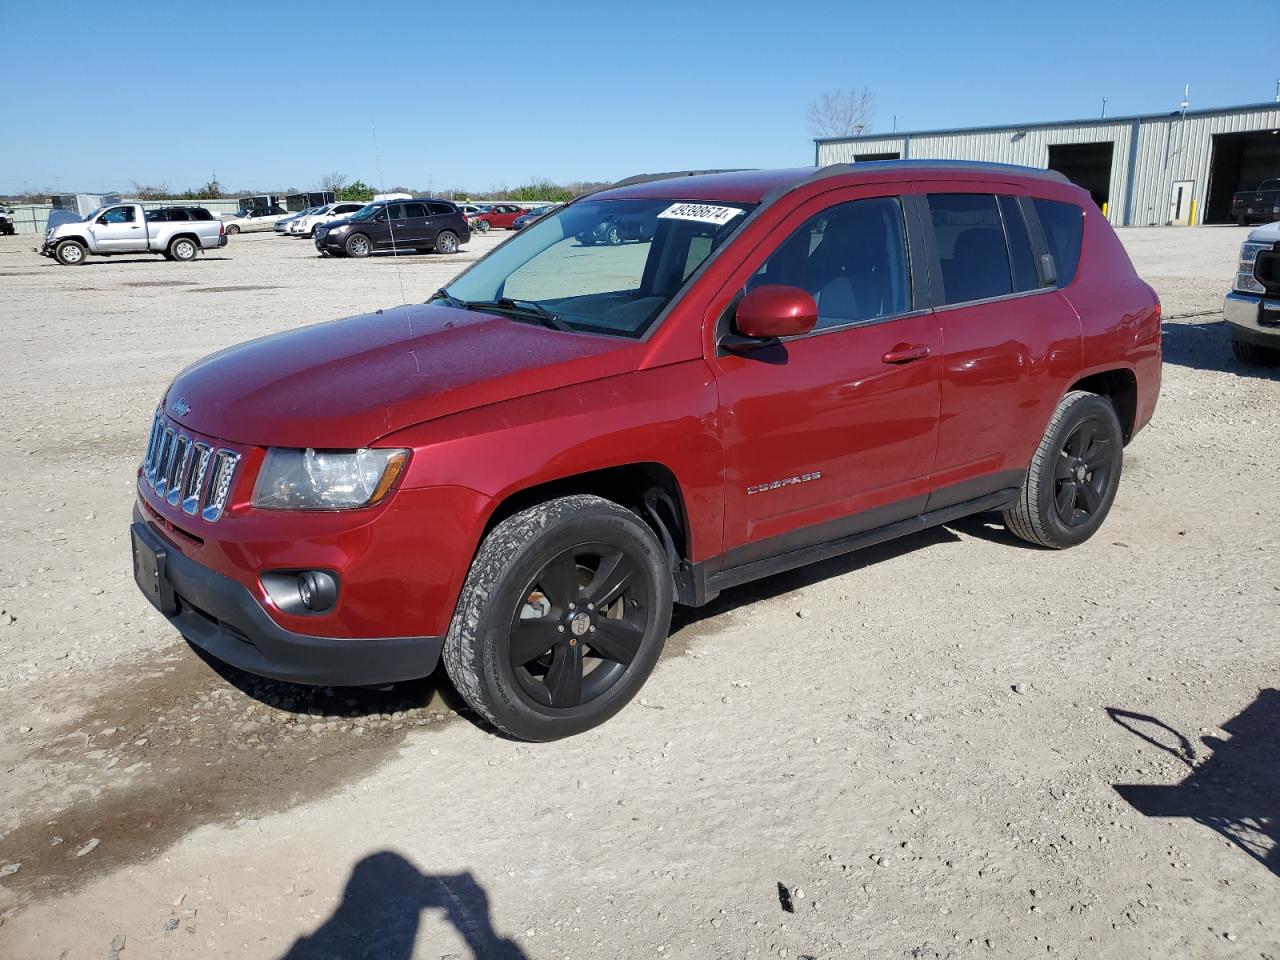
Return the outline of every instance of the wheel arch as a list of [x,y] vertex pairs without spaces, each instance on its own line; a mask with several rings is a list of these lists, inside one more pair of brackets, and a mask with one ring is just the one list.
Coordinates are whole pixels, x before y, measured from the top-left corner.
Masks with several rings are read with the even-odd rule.
[[1138,387],[1136,373],[1130,367],[1117,367],[1093,372],[1074,381],[1063,394],[1073,391],[1083,391],[1099,394],[1110,401],[1120,421],[1124,442],[1128,443],[1134,435],[1138,401]]
[[198,252],[202,248],[200,238],[195,232],[188,231],[173,234],[168,240],[164,249],[169,250],[179,239],[189,239],[195,244]]
[[515,490],[497,502],[485,524],[480,540],[505,519],[527,508],[554,498],[576,494],[594,495],[614,502],[633,511],[650,527],[663,545],[674,580],[677,600],[687,603],[682,573],[689,565],[689,526],[687,510],[681,486],[674,472],[664,464],[656,461],[645,461],[618,465],[566,476]]

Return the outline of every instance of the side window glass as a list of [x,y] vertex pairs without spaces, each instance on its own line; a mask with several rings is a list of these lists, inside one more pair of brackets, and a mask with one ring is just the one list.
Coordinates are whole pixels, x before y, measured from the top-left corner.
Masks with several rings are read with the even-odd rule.
[[99,222],[107,224],[133,223],[134,219],[134,209],[131,207],[118,207],[107,211],[99,218]]
[[173,221],[189,221],[191,218],[188,212],[183,209],[175,208],[170,211],[169,219]]
[[386,212],[389,219],[396,220],[405,219],[405,205],[400,203],[387,204]]
[[769,284],[783,284],[799,287],[811,293],[818,305],[817,329],[821,329],[906,313],[911,309],[908,257],[901,201],[895,197],[854,201],[826,209],[799,227],[774,252],[748,284],[749,288]]
[[166,222],[168,219],[168,211],[162,209],[157,210],[152,210],[144,211],[144,217],[147,222]]
[[1081,253],[1084,211],[1075,204],[1036,198],[1033,202],[1050,252],[1054,258],[1057,274],[1057,287],[1064,287],[1071,283],[1076,275]]
[[998,200],[1000,211],[1004,224],[1010,257],[1015,291],[1020,292],[1038,289],[1039,281],[1029,234],[1017,201],[1012,196],[1000,196]]
[[429,206],[429,213],[432,215],[446,215],[453,212],[451,208],[446,204],[440,203],[431,203]]
[[421,203],[407,203],[403,205],[405,210],[405,216],[409,218],[425,218],[427,214],[426,206]]
[[1011,270],[1004,232],[995,196],[988,194],[934,194],[927,197],[941,265],[945,304],[956,304],[1006,295],[1012,292]]

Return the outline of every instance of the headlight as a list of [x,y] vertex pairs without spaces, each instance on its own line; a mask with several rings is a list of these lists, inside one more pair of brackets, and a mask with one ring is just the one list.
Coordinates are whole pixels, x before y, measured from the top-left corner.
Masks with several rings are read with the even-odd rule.
[[342,510],[372,505],[382,500],[408,461],[408,449],[364,449],[349,451],[277,448],[270,448],[259,472],[252,498],[252,505],[259,508],[301,510]]
[[337,234],[345,232],[350,229],[349,225],[344,224],[329,228],[329,232]]
[[1256,262],[1258,254],[1263,251],[1271,249],[1272,243],[1248,241],[1242,245],[1234,289],[1243,292],[1260,294],[1265,293],[1265,287],[1255,278]]

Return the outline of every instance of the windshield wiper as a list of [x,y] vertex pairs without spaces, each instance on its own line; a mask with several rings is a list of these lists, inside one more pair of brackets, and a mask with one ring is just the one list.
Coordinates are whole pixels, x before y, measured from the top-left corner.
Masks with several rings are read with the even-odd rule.
[[483,310],[500,311],[537,319],[547,327],[564,332],[572,332],[572,328],[556,314],[548,310],[536,301],[518,300],[506,297],[502,297],[492,301],[466,301],[461,303],[463,307],[470,310]]
[[449,306],[457,308],[465,308],[466,304],[453,295],[445,287],[441,287],[431,296],[427,302],[430,303],[439,300],[445,301]]

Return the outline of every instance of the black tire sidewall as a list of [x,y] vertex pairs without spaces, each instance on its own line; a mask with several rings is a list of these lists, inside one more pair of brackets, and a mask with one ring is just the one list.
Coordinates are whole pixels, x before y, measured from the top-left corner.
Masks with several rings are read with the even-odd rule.
[[[177,238],[171,243],[167,254],[174,260],[178,262],[190,262],[194,260],[198,252],[198,248],[195,242],[187,238]],[[183,242],[191,244],[192,252],[189,257],[178,256],[177,249]]]
[[[434,249],[437,253],[449,255],[457,253],[459,244],[457,236],[451,231],[446,230],[440,232],[437,237]],[[453,246],[452,250],[440,250],[440,241],[446,237],[452,238]]]
[[[1123,465],[1123,434],[1118,417],[1111,403],[1101,396],[1091,395],[1078,398],[1071,405],[1070,413],[1057,424],[1049,440],[1049,447],[1056,455],[1048,461],[1048,468],[1034,480],[1040,487],[1038,497],[1039,519],[1057,547],[1071,547],[1084,542],[1095,534],[1107,517],[1118,491]],[[1086,419],[1094,419],[1105,425],[1116,452],[1113,471],[1099,507],[1086,522],[1077,526],[1067,526],[1058,515],[1054,493],[1056,457],[1073,430]]]
[[[610,719],[633,698],[655,667],[665,643],[672,607],[671,579],[663,549],[647,526],[637,517],[621,508],[587,510],[544,528],[516,549],[492,590],[477,628],[478,677],[484,697],[500,727],[524,740],[547,741],[581,733]],[[608,690],[586,704],[564,711],[535,706],[522,694],[508,652],[510,623],[523,590],[553,556],[577,544],[595,541],[628,545],[630,552],[642,561],[648,573],[651,604],[649,623],[638,655]]]
[[[348,237],[344,244],[344,251],[346,255],[355,258],[363,258],[369,256],[372,251],[372,243],[367,236],[357,233]],[[352,248],[352,242],[358,238],[363,238],[366,246],[366,251],[362,254],[354,252]]]

